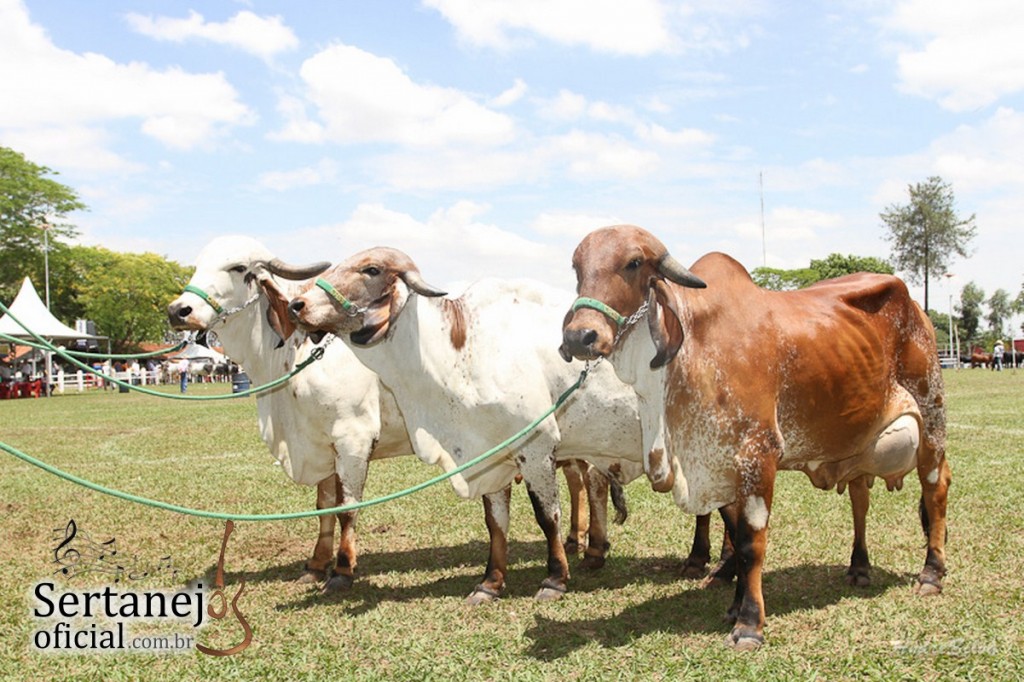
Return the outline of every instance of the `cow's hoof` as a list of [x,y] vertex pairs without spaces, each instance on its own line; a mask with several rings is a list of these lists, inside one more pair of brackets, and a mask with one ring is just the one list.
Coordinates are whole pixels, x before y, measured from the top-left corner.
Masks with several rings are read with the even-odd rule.
[[563,590],[558,590],[547,587],[543,587],[535,594],[535,600],[541,602],[549,602],[556,601],[562,598],[566,591]]
[[853,569],[851,568],[845,576],[845,581],[847,585],[863,588],[869,587],[871,583],[870,577],[866,570]]
[[757,651],[764,643],[764,638],[760,635],[739,635],[731,634],[726,637],[725,644],[730,648],[736,651]]
[[572,538],[568,538],[563,544],[564,550],[567,555],[571,555],[578,554],[581,550],[581,544],[577,540]]
[[597,570],[602,568],[605,564],[605,557],[587,554],[583,558],[579,564],[579,568],[587,570]]
[[567,587],[561,583],[549,578],[543,581],[540,589],[535,596],[535,601],[546,602],[557,601],[566,593]]
[[326,572],[307,568],[295,581],[299,584],[319,584],[326,578]]
[[680,571],[680,575],[683,579],[690,580],[702,580],[707,574],[707,562],[702,562],[698,560],[688,559],[683,562]]
[[468,606],[475,606],[486,603],[490,603],[496,601],[500,598],[500,592],[481,584],[476,586],[473,592],[464,599],[464,604]]
[[349,575],[339,574],[335,574],[325,582],[321,589],[321,594],[332,594],[346,591],[352,588],[354,581],[354,577]]
[[918,582],[914,589],[915,594],[923,597],[940,595],[942,592],[942,585],[934,582]]

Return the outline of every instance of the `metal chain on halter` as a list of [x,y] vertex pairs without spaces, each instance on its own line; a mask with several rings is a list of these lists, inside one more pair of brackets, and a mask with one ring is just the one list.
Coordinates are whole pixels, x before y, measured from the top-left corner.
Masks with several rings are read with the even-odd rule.
[[230,309],[224,310],[218,314],[216,321],[221,322],[225,321],[228,317],[244,310],[256,302],[260,296],[260,291],[257,286],[256,292],[241,305]]

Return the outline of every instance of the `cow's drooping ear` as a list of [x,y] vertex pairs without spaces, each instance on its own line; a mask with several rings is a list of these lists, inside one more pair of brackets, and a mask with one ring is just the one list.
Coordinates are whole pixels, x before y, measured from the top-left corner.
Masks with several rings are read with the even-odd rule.
[[674,297],[665,283],[659,279],[654,279],[648,295],[648,324],[650,333],[656,349],[656,353],[650,364],[651,369],[658,369],[669,363],[679,351],[683,343],[684,335]]
[[268,322],[281,339],[281,343],[278,347],[294,333],[296,327],[288,315],[287,307],[289,302],[275,282],[269,275],[257,277],[258,283],[268,300],[269,304],[267,315]]

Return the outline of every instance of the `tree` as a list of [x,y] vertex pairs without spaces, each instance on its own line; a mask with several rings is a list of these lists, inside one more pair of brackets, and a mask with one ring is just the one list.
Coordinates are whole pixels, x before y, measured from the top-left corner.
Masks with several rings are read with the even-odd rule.
[[759,287],[777,291],[783,291],[803,288],[812,284],[820,279],[815,271],[809,268],[790,270],[762,267],[758,267],[751,274],[753,280]]
[[871,272],[889,274],[893,273],[893,267],[883,259],[833,253],[823,259],[812,259],[808,268],[790,270],[762,267],[755,268],[750,275],[755,283],[764,288],[779,291],[801,289],[824,279],[828,279],[858,272]]
[[985,298],[984,291],[973,282],[969,282],[963,289],[961,293],[961,299],[958,309],[961,319],[961,327],[964,333],[964,340],[969,342],[976,338],[982,315],[981,305]]
[[65,220],[68,213],[86,208],[72,189],[45,176],[57,174],[49,168],[30,162],[19,152],[0,146],[0,301],[12,302],[24,277],[29,276],[37,286],[43,285],[44,277],[44,242],[49,241],[52,256],[67,247],[61,241],[76,235],[76,229]]
[[986,319],[989,324],[990,330],[994,333],[996,337],[1001,337],[1004,333],[1005,327],[1004,323],[1013,314],[1013,304],[1007,291],[1001,288],[996,290],[987,302],[989,312]]
[[834,253],[821,260],[811,259],[810,268],[818,273],[820,279],[829,279],[859,272],[866,272],[888,274],[893,274],[894,270],[893,266],[886,261],[875,257],[866,257]]
[[169,329],[166,314],[166,305],[181,292],[191,275],[192,269],[152,253],[118,253],[98,247],[76,247],[78,300],[82,306],[84,315],[95,322],[99,334],[109,336],[114,347],[120,351],[137,350],[142,342],[162,342]]
[[889,230],[887,237],[893,252],[892,259],[897,271],[906,272],[911,283],[924,283],[924,309],[928,309],[929,277],[946,273],[952,256],[969,257],[969,244],[976,235],[975,214],[964,220],[956,212],[952,187],[939,177],[933,176],[923,183],[909,186],[910,202],[905,205],[891,205],[879,215]]

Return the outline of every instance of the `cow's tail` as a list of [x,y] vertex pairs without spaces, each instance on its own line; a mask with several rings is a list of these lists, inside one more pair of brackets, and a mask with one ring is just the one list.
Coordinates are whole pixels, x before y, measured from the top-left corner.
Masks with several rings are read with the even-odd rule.
[[926,539],[930,537],[930,521],[926,507],[924,496],[922,495],[919,501],[919,515],[923,531]]
[[623,486],[614,475],[609,476],[611,499],[616,512],[614,522],[619,525],[623,525],[628,516],[628,509]]

